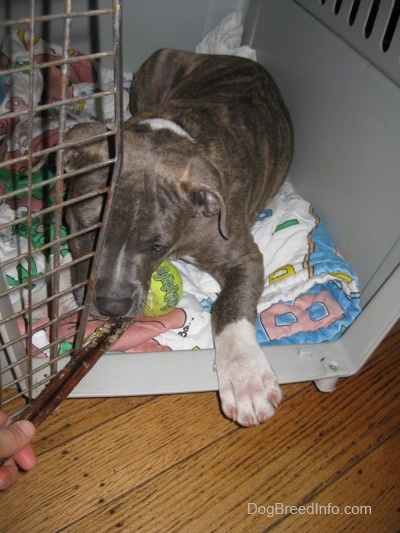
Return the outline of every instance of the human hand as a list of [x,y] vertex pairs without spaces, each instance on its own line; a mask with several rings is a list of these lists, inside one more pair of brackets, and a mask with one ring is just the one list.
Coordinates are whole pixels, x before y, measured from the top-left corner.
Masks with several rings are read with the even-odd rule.
[[0,490],[5,490],[10,488],[17,482],[18,474],[18,466],[25,470],[31,470],[36,464],[36,456],[30,443],[35,433],[35,427],[31,422],[24,420],[14,423],[12,420],[4,411],[0,410]]

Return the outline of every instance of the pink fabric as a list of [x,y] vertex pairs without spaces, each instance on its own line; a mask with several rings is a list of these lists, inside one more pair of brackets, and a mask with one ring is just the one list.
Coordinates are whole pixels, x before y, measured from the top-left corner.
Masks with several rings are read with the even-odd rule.
[[[153,338],[170,329],[180,328],[185,324],[186,314],[184,310],[180,308],[176,308],[168,314],[163,316],[154,318],[138,317],[135,321],[120,339],[116,342],[111,351],[118,352],[128,352],[132,353],[136,352],[155,351],[170,351],[170,347],[161,345]],[[74,342],[74,337],[77,331],[79,320],[79,315],[75,314],[59,322],[59,338],[63,338],[72,343]],[[48,339],[48,319],[38,319],[33,326],[32,345],[38,352],[34,354],[37,357],[46,357],[46,354],[42,352],[40,346],[35,346],[35,334],[40,330],[45,330]],[[86,336],[88,336],[98,327],[105,323],[92,317],[88,323],[86,330]],[[26,323],[21,319],[18,321],[21,334],[26,334]]]

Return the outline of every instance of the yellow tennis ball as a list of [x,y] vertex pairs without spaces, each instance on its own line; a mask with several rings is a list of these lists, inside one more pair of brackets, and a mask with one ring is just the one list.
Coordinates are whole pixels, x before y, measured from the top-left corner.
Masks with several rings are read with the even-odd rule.
[[143,316],[150,317],[155,317],[165,315],[174,309],[177,305],[182,296],[183,286],[181,275],[174,265],[169,262],[164,260],[151,275],[150,285],[145,308],[143,312]]

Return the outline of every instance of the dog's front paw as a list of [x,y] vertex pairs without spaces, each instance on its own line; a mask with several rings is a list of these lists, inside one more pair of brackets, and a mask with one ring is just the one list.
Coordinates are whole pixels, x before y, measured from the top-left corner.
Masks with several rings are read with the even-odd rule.
[[228,325],[216,338],[216,366],[219,384],[219,391],[222,409],[226,416],[244,426],[255,426],[270,419],[273,415],[277,406],[281,403],[283,396],[279,385],[268,361],[256,341],[254,327],[246,320],[242,320],[236,323]]

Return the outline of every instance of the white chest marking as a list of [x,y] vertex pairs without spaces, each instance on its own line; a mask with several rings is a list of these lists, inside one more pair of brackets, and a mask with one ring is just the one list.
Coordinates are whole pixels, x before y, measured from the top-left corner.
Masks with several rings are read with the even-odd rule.
[[187,139],[191,142],[196,142],[194,138],[186,131],[180,126],[171,120],[167,119],[159,118],[148,118],[150,119],[145,119],[139,122],[139,124],[144,124],[150,126],[151,130],[167,129],[177,134],[178,135]]

